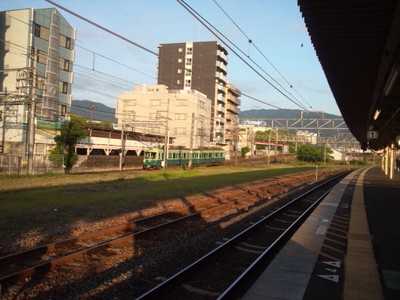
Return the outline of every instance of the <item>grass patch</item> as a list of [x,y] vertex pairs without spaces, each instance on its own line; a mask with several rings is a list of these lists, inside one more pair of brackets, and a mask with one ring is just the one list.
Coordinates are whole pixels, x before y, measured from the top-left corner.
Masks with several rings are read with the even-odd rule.
[[229,167],[213,168],[198,168],[191,170],[181,170],[141,172],[113,172],[101,174],[63,174],[12,178],[0,177],[0,185],[4,188],[0,193],[0,236],[28,230],[44,231],[49,226],[63,226],[67,224],[74,224],[83,220],[88,221],[96,220],[134,211],[153,206],[161,201],[173,198],[183,198],[186,196],[241,183],[315,169],[315,166],[299,166],[287,168],[263,169],[258,167],[246,168]]

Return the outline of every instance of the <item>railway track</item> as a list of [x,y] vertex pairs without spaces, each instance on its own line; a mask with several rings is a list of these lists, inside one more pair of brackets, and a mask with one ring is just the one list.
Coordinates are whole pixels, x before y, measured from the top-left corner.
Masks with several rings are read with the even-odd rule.
[[262,199],[269,199],[275,195],[289,191],[288,185],[284,183],[276,184],[272,188],[270,180],[266,181],[261,181],[250,189],[244,189],[236,186],[236,193],[231,193],[229,198],[225,195],[221,195],[198,203],[198,204],[177,208],[173,210],[137,220],[88,233],[72,238],[54,242],[24,251],[0,257],[0,281],[3,291],[10,285],[25,282],[34,276],[54,269],[59,266],[67,264],[76,260],[80,261],[84,260],[86,255],[104,251],[112,252],[112,248],[124,246],[134,243],[135,239],[142,238],[151,233],[156,231],[160,231],[168,227],[180,224],[186,221],[198,219],[211,215],[215,211],[226,209],[230,207],[244,205],[248,207],[256,203]]
[[141,295],[138,299],[229,299],[240,294],[244,284],[258,273],[260,268],[264,268],[276,253],[281,245],[289,239],[292,234],[333,187],[345,175],[341,174],[326,181],[292,200],[274,211],[269,212],[258,221],[249,227],[188,266],[167,279],[147,292]]
[[[31,291],[37,283],[49,278],[49,282],[63,274],[67,275],[81,269],[84,265],[93,266],[97,262],[104,265],[108,261],[110,256],[123,257],[119,253],[128,251],[134,260],[140,259],[142,253],[153,248],[153,245],[160,245],[171,240],[171,235],[177,237],[184,234],[188,229],[205,228],[207,222],[214,225],[260,206],[270,205],[290,194],[295,193],[299,187],[304,187],[310,179],[302,173],[296,176],[282,177],[257,181],[247,185],[239,185],[220,190],[214,192],[210,194],[205,193],[204,199],[195,199],[185,202],[187,206],[176,207],[172,210],[130,222],[106,228],[71,238],[54,242],[25,251],[8,255],[0,258],[0,284],[2,292],[8,294],[19,287],[30,286],[27,290]],[[45,283],[44,285],[46,295],[52,295]],[[142,289],[135,297],[153,286],[149,285],[146,289]],[[131,249],[141,249],[131,253]],[[95,270],[92,276],[96,276]],[[40,290],[40,285],[36,288]],[[101,257],[105,258],[102,262]]]

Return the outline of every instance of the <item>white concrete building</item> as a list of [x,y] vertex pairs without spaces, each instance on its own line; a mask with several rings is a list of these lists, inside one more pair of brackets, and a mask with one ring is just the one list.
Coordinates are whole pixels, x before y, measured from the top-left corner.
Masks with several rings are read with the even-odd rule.
[[[34,154],[46,154],[54,145],[54,135],[70,109],[72,99],[71,94],[71,86],[73,81],[74,43],[76,36],[76,32],[55,8],[39,9],[28,8],[20,10],[4,11],[0,13],[0,71],[0,108],[2,117],[0,123],[1,152],[27,157],[29,144],[34,146]],[[35,114],[30,114],[33,109]]]
[[128,92],[119,96],[116,106],[116,116],[119,128],[125,128],[133,131],[168,136],[174,138],[174,143],[170,146],[183,146],[190,149],[191,142],[193,148],[214,146],[210,141],[211,121],[209,115],[211,101],[203,94],[195,90],[169,90],[167,85],[145,85],[137,86],[133,92]]

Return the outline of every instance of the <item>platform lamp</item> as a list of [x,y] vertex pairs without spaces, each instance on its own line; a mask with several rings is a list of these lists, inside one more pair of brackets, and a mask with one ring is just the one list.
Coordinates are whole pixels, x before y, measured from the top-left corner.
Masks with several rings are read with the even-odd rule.
[[387,81],[384,88],[384,96],[388,96],[397,80],[397,79],[399,75],[399,71],[400,67],[399,64],[395,64],[392,68]]

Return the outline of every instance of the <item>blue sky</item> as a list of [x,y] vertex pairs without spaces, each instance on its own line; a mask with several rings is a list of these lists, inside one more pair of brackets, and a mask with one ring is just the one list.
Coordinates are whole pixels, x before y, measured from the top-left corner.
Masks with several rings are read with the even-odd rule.
[[[299,101],[303,107],[313,111],[322,111],[339,115],[340,113],[312,45],[299,10],[296,0],[184,0],[188,4],[239,48],[242,57],[278,89],[273,87],[228,49],[228,80],[245,94],[262,101],[254,100],[248,97],[241,97],[241,110],[258,109],[269,109],[268,103],[281,108],[302,109],[293,102]],[[60,9],[60,12],[71,25],[77,29],[76,54],[74,73],[73,99],[80,100],[86,99],[102,103],[113,108],[120,93],[133,90],[135,84],[155,84],[157,80],[157,57],[98,28],[91,25]],[[55,0],[53,1],[96,23],[158,54],[158,44],[192,41],[212,41],[219,40],[202,25],[176,0],[99,0],[93,1],[71,0]],[[46,8],[54,6],[43,0],[0,0],[0,10],[28,8]],[[226,14],[238,25],[240,29],[228,18]],[[249,37],[253,43],[248,42]]]

